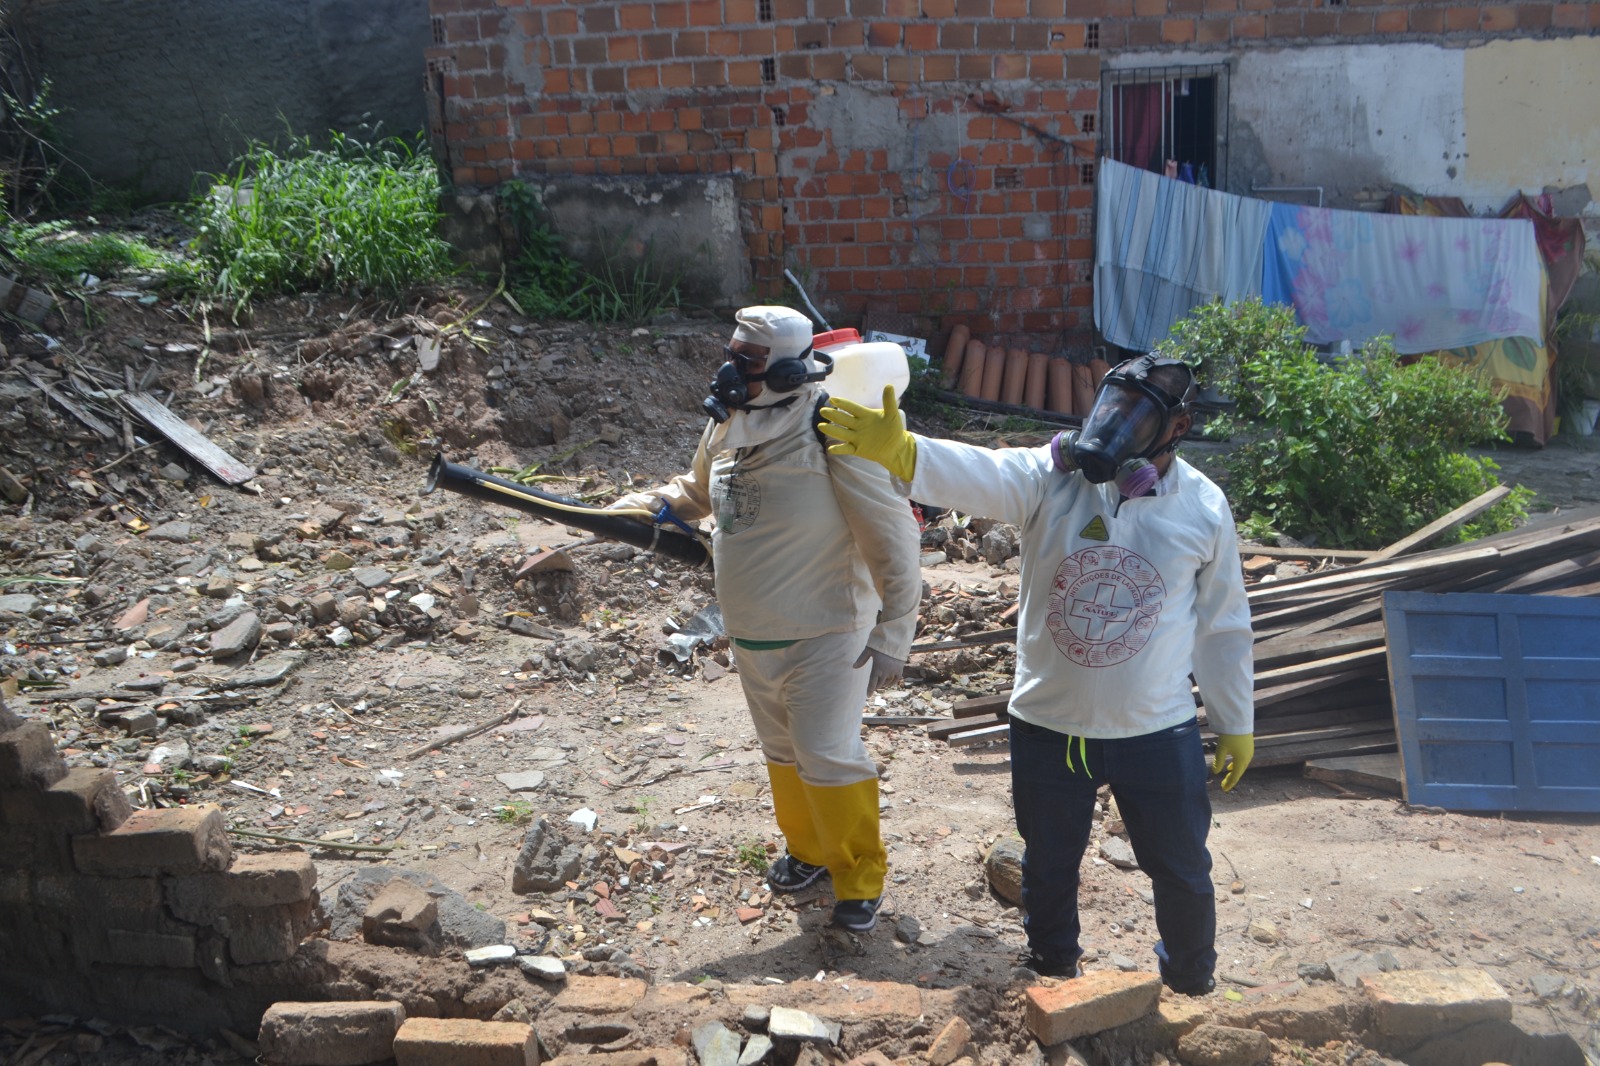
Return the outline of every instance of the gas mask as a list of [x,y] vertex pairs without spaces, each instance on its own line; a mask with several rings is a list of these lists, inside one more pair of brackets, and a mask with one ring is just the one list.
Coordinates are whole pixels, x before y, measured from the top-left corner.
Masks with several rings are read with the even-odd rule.
[[[792,393],[805,384],[822,380],[832,371],[833,359],[825,353],[815,353],[809,346],[798,356],[773,360],[763,372],[751,374],[747,369],[749,357],[730,348],[724,348],[725,361],[718,369],[710,384],[710,393],[702,402],[702,409],[712,420],[720,424],[727,421],[734,410],[758,410],[789,406],[797,397],[790,396],[773,403],[756,406],[749,404],[750,385],[757,382],[764,383],[766,391],[778,394]],[[823,369],[814,372],[809,369],[805,357],[814,356]]]
[[[780,396],[795,393],[806,384],[823,380],[832,369],[832,357],[815,352],[815,363],[807,361],[813,354],[813,331],[811,319],[794,309],[778,305],[758,305],[743,308],[736,312],[732,342],[758,346],[768,352],[765,371],[750,373],[751,357],[728,347],[724,349],[725,359],[712,380],[709,394],[702,403],[702,409],[717,424],[727,423],[733,411],[767,411],[792,405],[800,397],[793,395],[755,405],[750,403],[751,385],[762,382],[765,391]],[[820,372],[811,368],[821,364]]]
[[[1051,454],[1057,468],[1064,471],[1080,470],[1092,484],[1114,481],[1123,495],[1132,498],[1148,494],[1160,476],[1152,460],[1178,446],[1176,438],[1158,446],[1175,417],[1189,412],[1196,386],[1192,370],[1182,361],[1146,354],[1120,364],[1103,378],[1093,406],[1080,431],[1059,433],[1051,442]],[[1165,367],[1179,367],[1186,382],[1176,395],[1154,382],[1152,372]],[[1162,377],[1177,376],[1173,371],[1164,371]]]

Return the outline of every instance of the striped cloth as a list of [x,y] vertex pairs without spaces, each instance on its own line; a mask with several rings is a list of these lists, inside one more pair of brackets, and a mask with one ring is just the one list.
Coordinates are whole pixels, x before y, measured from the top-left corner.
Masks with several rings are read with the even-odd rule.
[[1109,343],[1140,352],[1152,350],[1193,307],[1220,298],[1229,303],[1260,294],[1265,240],[1271,203],[1196,186],[1102,158],[1097,177],[1096,244],[1094,303],[1095,324]]

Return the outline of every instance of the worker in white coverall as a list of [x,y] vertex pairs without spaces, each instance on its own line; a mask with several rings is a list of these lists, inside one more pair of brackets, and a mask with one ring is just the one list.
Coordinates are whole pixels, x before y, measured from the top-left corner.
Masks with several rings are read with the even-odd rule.
[[860,933],[874,926],[888,864],[880,833],[877,771],[861,736],[861,712],[869,692],[900,676],[912,642],[921,590],[918,529],[912,512],[880,465],[858,458],[828,453],[816,426],[830,360],[813,352],[811,320],[788,307],[754,306],[738,311],[733,336],[704,406],[710,416],[689,472],[659,488],[623,497],[611,509],[647,509],[660,520],[714,518],[712,545],[716,592],[746,698],[767,764],[777,821],[788,848],[766,873],[772,889],[792,893],[830,875],[835,899],[830,924]]
[[1014,523],[1021,528],[1021,585],[1015,681],[1009,703],[1013,804],[1024,846],[1022,890],[1029,967],[1044,975],[1075,976],[1081,954],[1077,889],[1099,785],[1110,785],[1140,866],[1151,878],[1159,937],[1155,950],[1164,983],[1181,994],[1202,995],[1214,989],[1215,906],[1206,841],[1211,817],[1201,739],[1189,677],[1192,671],[1218,744],[1213,766],[1225,791],[1234,788],[1253,757],[1253,673],[1250,617],[1231,510],[1220,488],[1173,452],[1191,425],[1195,382],[1191,368],[1176,360],[1145,356],[1121,364],[1105,377],[1081,432],[1066,432],[1039,448],[994,450],[909,434],[890,392],[879,410],[840,400],[823,410],[833,450],[879,460],[916,499]]

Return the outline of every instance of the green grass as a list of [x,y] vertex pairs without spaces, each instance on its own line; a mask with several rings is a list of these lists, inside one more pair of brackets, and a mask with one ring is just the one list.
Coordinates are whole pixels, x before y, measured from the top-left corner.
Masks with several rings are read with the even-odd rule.
[[434,162],[405,142],[394,137],[368,144],[334,133],[327,147],[315,147],[309,138],[297,138],[282,152],[262,144],[253,146],[194,203],[200,235],[195,247],[204,266],[208,293],[240,308],[259,296],[312,289],[396,294],[413,284],[451,273],[448,246],[437,234],[441,180]]
[[766,847],[758,840],[753,838],[737,846],[736,857],[739,864],[753,871],[764,872],[768,867]]
[[183,287],[191,287],[196,281],[194,264],[180,255],[157,248],[139,238],[109,231],[90,231],[77,228],[67,221],[57,220],[34,224],[10,223],[0,228],[0,251],[16,263],[23,276],[47,283],[79,285],[86,274],[106,279],[133,273],[158,274]]
[[519,825],[524,824],[532,820],[534,809],[532,804],[526,801],[518,801],[514,800],[503,804],[495,808],[495,817],[503,825]]

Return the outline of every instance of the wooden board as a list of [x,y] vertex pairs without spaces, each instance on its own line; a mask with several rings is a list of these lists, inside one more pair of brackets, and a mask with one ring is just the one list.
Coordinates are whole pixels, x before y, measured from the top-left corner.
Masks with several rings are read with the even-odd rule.
[[217,446],[202,434],[185,423],[152,396],[142,393],[124,393],[121,399],[134,413],[154,429],[229,485],[237,485],[252,479],[256,473],[255,469],[237,460]]
[[1360,787],[1398,796],[1403,794],[1402,769],[1398,752],[1307,760],[1303,772],[1305,777],[1345,787]]
[[1408,802],[1456,810],[1552,812],[1600,812],[1600,601],[1588,598],[1470,594],[1390,593],[1384,597],[1393,697]]
[[1379,561],[1395,557],[1415,549],[1492,507],[1511,492],[1510,486],[1497,485],[1491,489],[1404,538],[1382,549],[1372,556],[1372,561]]

